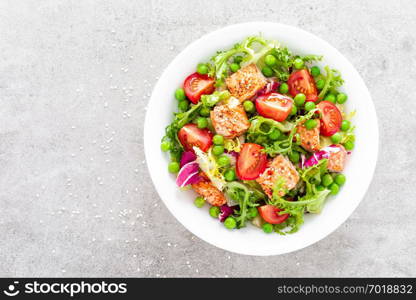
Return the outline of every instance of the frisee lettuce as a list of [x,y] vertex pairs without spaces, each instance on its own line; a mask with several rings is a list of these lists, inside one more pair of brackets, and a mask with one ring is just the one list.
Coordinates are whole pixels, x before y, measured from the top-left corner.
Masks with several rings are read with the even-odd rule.
[[321,74],[320,78],[325,80],[325,84],[318,96],[320,98],[318,99],[323,99],[327,93],[327,92],[332,91],[334,91],[339,87],[343,85],[344,81],[341,76],[340,72],[338,70],[329,68],[329,66],[325,66],[325,68],[326,76],[322,75]]
[[322,58],[322,56],[312,55],[299,56],[297,55],[295,56],[288,48],[284,47],[276,48],[270,52],[275,56],[277,60],[276,64],[272,68],[276,77],[281,81],[286,81],[289,79],[291,70],[293,66],[295,59],[299,58],[303,60],[306,64],[315,61],[320,61]]
[[202,95],[201,98],[201,102],[203,106],[210,108],[215,106],[218,102],[226,100],[232,96],[228,90],[223,90],[225,91],[215,91],[214,93],[207,95]]
[[284,179],[280,178],[274,183],[272,199],[268,199],[268,204],[270,204],[278,207],[283,210],[279,214],[289,214],[290,218],[285,223],[275,227],[275,231],[281,234],[292,233],[297,232],[303,223],[305,212],[316,213],[320,212],[326,199],[330,192],[327,188],[319,192],[316,187],[320,182],[322,177],[327,171],[327,159],[322,159],[318,164],[300,171],[300,177],[306,186],[306,191],[305,195],[297,198],[297,201],[290,201],[281,196],[281,191],[286,192],[284,188]]
[[[279,154],[290,154],[293,150],[294,145],[293,140],[295,136],[298,125],[312,118],[319,109],[314,109],[310,111],[305,115],[299,117],[295,121],[293,125],[292,123],[292,128],[289,133],[284,139],[276,141],[270,144],[265,145],[265,151],[269,156],[274,157]],[[298,145],[300,141],[300,138],[296,138],[297,144]]]
[[259,205],[257,202],[265,198],[265,195],[259,190],[255,188],[250,186],[250,184],[244,184],[236,181],[227,183],[225,190],[225,194],[233,200],[238,203],[239,209],[234,210],[237,227],[241,228],[245,226],[247,220],[251,218],[248,214],[248,209]]
[[193,148],[197,157],[196,160],[200,168],[210,180],[212,183],[218,190],[223,191],[226,186],[226,182],[221,168],[217,163],[216,158],[212,152],[212,148],[209,149],[207,153],[203,152],[202,150],[195,146]]

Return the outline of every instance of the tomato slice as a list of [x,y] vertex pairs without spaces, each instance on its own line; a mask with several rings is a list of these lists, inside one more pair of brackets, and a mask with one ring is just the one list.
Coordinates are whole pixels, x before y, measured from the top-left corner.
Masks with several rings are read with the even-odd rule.
[[259,177],[260,174],[266,169],[267,163],[267,157],[266,153],[262,152],[263,148],[262,146],[257,144],[251,143],[245,143],[242,148],[240,152],[237,160],[236,169],[238,177],[242,180],[253,180]]
[[273,119],[279,122],[281,122],[285,120],[291,112],[293,104],[293,100],[289,97],[276,93],[272,92],[258,97],[256,100],[256,108],[259,114],[265,117]]
[[211,147],[213,134],[207,129],[199,129],[196,124],[191,123],[185,125],[179,130],[178,135],[179,140],[183,146],[187,151],[193,151],[193,146],[197,146],[203,151],[205,152]]
[[283,210],[275,206],[271,205],[265,205],[258,207],[258,209],[259,213],[263,219],[267,222],[271,224],[279,224],[284,222],[289,216],[289,214],[285,214],[279,215],[278,213]]
[[293,98],[299,93],[303,93],[306,97],[306,101],[310,101],[315,102],[318,100],[318,96],[317,89],[314,80],[307,69],[304,69],[293,72],[288,79],[289,91]]
[[214,79],[206,75],[202,75],[198,73],[193,73],[186,78],[183,85],[184,90],[187,97],[192,103],[197,104],[203,94],[211,94],[215,89],[214,85],[215,81]]
[[339,131],[341,126],[342,121],[342,117],[341,113],[337,107],[332,103],[328,101],[321,101],[317,106],[321,114],[321,122],[320,131],[323,136],[331,136],[335,133]]

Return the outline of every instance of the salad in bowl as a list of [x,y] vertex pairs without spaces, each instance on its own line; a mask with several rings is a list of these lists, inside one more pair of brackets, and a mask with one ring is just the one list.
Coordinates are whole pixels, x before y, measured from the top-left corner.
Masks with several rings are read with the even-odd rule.
[[195,66],[195,72],[184,78],[183,84],[172,92],[172,101],[177,101],[178,112],[174,112],[173,120],[167,127],[161,142],[161,150],[171,155],[167,170],[176,175],[176,183],[179,189],[192,189],[197,193],[194,203],[197,208],[209,205],[209,215],[221,222],[229,230],[245,228],[250,223],[267,233],[277,233],[283,235],[297,232],[304,222],[304,214],[319,214],[323,209],[327,199],[337,194],[347,180],[343,172],[355,143],[354,126],[350,123],[355,112],[347,112],[344,105],[349,96],[340,90],[344,82],[339,72],[331,66],[320,68],[315,64],[323,58],[318,55],[297,55],[278,41],[265,39],[261,36],[249,36],[230,49],[219,51],[209,60]]

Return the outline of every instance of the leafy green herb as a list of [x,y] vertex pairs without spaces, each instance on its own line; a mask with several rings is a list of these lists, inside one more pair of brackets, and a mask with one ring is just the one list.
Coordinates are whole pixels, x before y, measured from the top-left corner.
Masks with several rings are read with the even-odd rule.
[[323,57],[324,56],[315,55],[309,54],[311,55],[300,56],[301,59],[306,63],[314,62],[317,61],[321,61]]

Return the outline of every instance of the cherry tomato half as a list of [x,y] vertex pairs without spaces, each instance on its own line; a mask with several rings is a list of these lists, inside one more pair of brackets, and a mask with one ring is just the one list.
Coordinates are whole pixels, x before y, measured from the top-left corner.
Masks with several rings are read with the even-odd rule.
[[187,97],[192,103],[197,104],[203,94],[211,94],[215,89],[214,85],[215,81],[214,79],[206,75],[202,75],[198,73],[193,73],[186,78],[183,85],[184,90]]
[[342,121],[342,117],[341,113],[337,107],[332,103],[328,101],[321,101],[317,106],[321,114],[321,122],[320,131],[323,136],[331,136],[335,133],[339,131],[341,126]]

